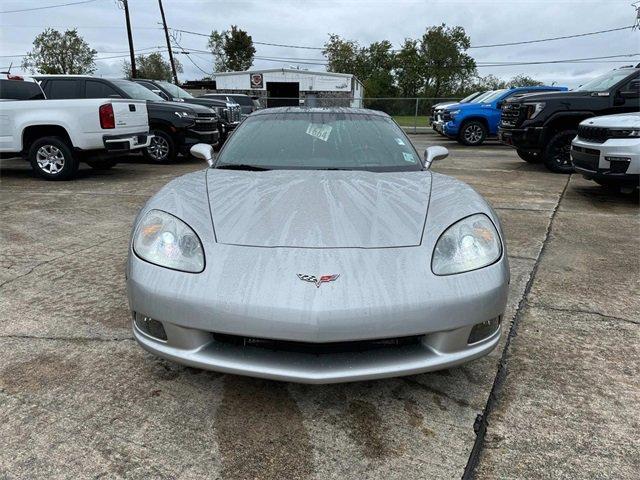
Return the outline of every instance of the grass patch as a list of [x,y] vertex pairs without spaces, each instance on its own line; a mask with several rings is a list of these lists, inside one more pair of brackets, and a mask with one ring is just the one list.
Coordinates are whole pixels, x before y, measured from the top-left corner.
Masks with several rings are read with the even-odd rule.
[[401,126],[410,127],[414,126],[414,122],[419,127],[426,127],[430,125],[429,120],[427,116],[418,116],[417,119],[412,115],[405,115],[407,116],[400,115],[396,115],[398,116],[393,116],[394,120]]

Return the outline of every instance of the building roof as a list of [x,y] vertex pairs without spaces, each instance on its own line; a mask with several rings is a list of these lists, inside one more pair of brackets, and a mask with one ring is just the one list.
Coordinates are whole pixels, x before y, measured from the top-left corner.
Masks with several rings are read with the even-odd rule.
[[259,69],[243,71],[223,72],[217,73],[213,73],[212,77],[214,78],[218,76],[226,76],[241,75],[257,73],[264,73],[283,72],[293,73],[314,75],[333,76],[347,78],[355,77],[355,75],[351,74],[331,72],[321,71],[301,70],[299,69],[287,68],[275,68],[271,69]]

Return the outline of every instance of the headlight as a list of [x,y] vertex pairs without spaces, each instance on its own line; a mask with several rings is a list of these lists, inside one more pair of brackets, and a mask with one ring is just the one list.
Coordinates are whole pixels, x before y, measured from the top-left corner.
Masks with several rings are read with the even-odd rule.
[[450,226],[438,239],[432,258],[432,272],[437,275],[447,275],[465,272],[481,268],[490,265],[499,259],[502,253],[502,245],[496,229],[491,220],[485,214],[474,214],[459,221]]
[[524,103],[526,110],[526,118],[529,119],[535,118],[545,107],[546,103],[544,102],[533,102],[531,103]]
[[202,245],[196,233],[186,224],[175,216],[159,210],[150,210],[138,224],[133,237],[133,249],[137,256],[146,261],[164,267],[187,272],[198,273],[204,270],[205,260]]
[[460,111],[459,108],[458,110],[454,110],[449,112],[449,114],[453,117],[457,115]]
[[182,112],[174,111],[174,114],[178,116],[179,118],[194,119],[196,118],[196,116],[187,112]]
[[640,137],[640,129],[611,129],[610,132],[610,138],[636,138]]

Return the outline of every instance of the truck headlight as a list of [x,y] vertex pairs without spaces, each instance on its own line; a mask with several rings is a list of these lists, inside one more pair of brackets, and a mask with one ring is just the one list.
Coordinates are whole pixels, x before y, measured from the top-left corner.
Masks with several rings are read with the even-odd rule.
[[432,258],[432,270],[435,275],[447,275],[465,272],[478,269],[495,263],[500,257],[502,253],[502,245],[497,231],[491,220],[485,214],[475,214],[458,221],[452,225],[441,235],[436,244]]
[[526,103],[525,101],[524,105],[526,109],[526,118],[529,119],[535,118],[545,107],[546,103],[544,102],[538,102]]
[[161,210],[150,210],[138,224],[133,235],[133,249],[136,255],[147,262],[163,267],[186,272],[197,273],[204,271],[205,259],[201,242],[197,235],[186,223],[174,216]]
[[610,138],[640,138],[640,129],[630,128],[632,129],[614,129],[610,130]]

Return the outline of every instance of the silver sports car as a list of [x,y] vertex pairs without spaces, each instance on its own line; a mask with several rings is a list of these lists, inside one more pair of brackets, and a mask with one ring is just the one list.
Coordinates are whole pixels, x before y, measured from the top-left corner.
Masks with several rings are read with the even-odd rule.
[[135,337],[142,347],[161,357],[198,368],[280,380],[311,383],[343,382],[411,374],[450,367],[488,354],[499,341],[509,279],[509,268],[499,219],[487,202],[467,184],[429,170],[432,161],[448,155],[444,147],[429,147],[422,159],[404,133],[388,115],[370,110],[337,108],[327,109],[272,108],[255,112],[240,125],[215,160],[210,146],[196,144],[191,153],[208,161],[209,168],[173,180],[146,203],[135,221],[127,268],[127,285]]

